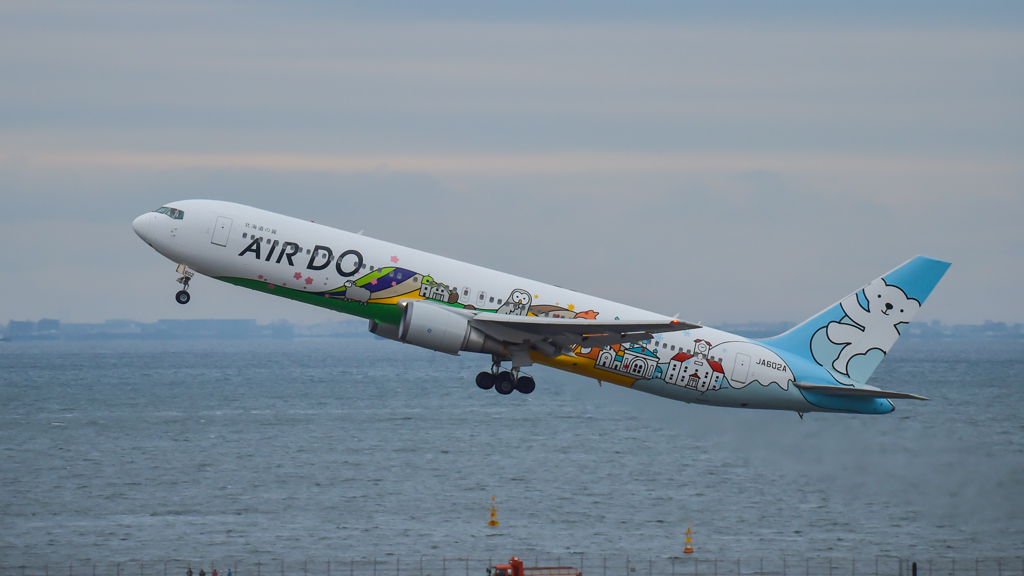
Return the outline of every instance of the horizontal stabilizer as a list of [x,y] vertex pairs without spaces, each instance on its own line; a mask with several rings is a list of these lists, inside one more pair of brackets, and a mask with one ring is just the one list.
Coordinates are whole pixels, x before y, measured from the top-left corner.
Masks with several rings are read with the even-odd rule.
[[809,392],[831,396],[851,398],[870,398],[901,399],[930,400],[925,397],[908,393],[896,392],[865,388],[855,388],[850,386],[820,385],[797,382],[795,382],[795,386],[800,389]]

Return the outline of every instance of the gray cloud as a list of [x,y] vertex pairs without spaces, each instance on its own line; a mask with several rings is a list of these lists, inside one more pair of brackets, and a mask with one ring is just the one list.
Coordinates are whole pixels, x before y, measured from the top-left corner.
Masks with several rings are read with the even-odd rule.
[[[9,281],[0,290],[0,319],[66,314],[68,319],[197,315],[310,318],[322,313],[248,294],[220,307],[170,307],[169,265],[132,235],[129,222],[136,214],[175,199],[205,197],[233,200],[334,225],[704,322],[802,319],[919,252],[955,262],[921,316],[957,322],[997,319],[1024,321],[1024,305],[1015,298],[1022,268],[1021,107],[1023,36],[1013,17],[997,25],[974,19],[921,23],[769,18],[762,23],[728,18],[546,18],[443,18],[393,20],[379,13],[348,19],[344,10],[307,6],[297,14],[272,4],[29,4],[7,4],[0,19],[0,108],[0,240],[23,247],[1,257]],[[635,282],[614,273],[625,266],[659,282]],[[210,299],[237,292],[211,287]]]

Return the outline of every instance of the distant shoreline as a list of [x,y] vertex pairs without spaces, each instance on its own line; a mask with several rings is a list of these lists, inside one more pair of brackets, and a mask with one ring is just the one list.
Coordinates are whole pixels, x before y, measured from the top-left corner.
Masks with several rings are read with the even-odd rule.
[[[39,341],[164,341],[187,340],[291,340],[309,338],[368,339],[377,338],[368,332],[366,324],[361,321],[343,321],[306,325],[293,324],[286,321],[259,324],[253,319],[218,319],[184,320],[170,319],[147,323],[130,320],[111,320],[101,323],[62,323],[58,320],[42,319],[38,321],[11,321],[0,329],[0,342]],[[912,323],[903,328],[903,338],[913,340],[1024,340],[1024,325],[990,321],[974,325],[947,325],[934,321],[930,323]],[[796,325],[791,322],[768,323],[756,322],[741,324],[720,324],[713,327],[754,339],[769,338],[785,332]]]

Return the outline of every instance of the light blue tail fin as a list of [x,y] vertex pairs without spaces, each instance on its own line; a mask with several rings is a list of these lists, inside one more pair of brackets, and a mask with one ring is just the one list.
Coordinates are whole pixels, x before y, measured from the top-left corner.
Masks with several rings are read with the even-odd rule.
[[949,267],[950,263],[922,256],[917,256],[808,320],[779,336],[765,340],[766,344],[810,359],[827,369],[838,382],[849,384],[864,384],[885,355],[899,337],[902,327],[910,322]]

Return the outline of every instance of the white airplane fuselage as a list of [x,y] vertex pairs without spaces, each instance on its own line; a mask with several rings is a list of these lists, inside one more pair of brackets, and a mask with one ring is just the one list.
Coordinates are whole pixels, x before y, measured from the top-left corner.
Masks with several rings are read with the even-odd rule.
[[[441,314],[455,322],[491,314],[517,316],[516,322],[531,322],[549,332],[561,324],[579,326],[580,320],[612,322],[623,321],[672,322],[668,316],[302,220],[238,204],[208,200],[176,201],[136,219],[133,226],[137,234],[164,257],[197,273],[233,284],[365,318],[379,335],[400,340],[399,328],[410,302],[433,315]],[[834,396],[800,386],[871,388],[856,380],[853,361],[845,365],[801,351],[802,345],[780,347],[706,327],[648,335],[640,340],[587,348],[585,338],[567,346],[565,339],[504,337],[509,327],[480,323],[489,342],[478,349],[519,368],[536,363],[677,400],[708,405],[784,410],[884,413],[894,410],[888,398]],[[856,334],[870,335],[867,327],[850,322],[840,305],[829,324],[844,324]],[[820,333],[843,332],[824,324],[808,338],[808,349],[822,349]],[[825,342],[851,355],[850,343]],[[439,345],[435,349],[451,353],[454,349]],[[871,356],[871,347],[859,356]]]

